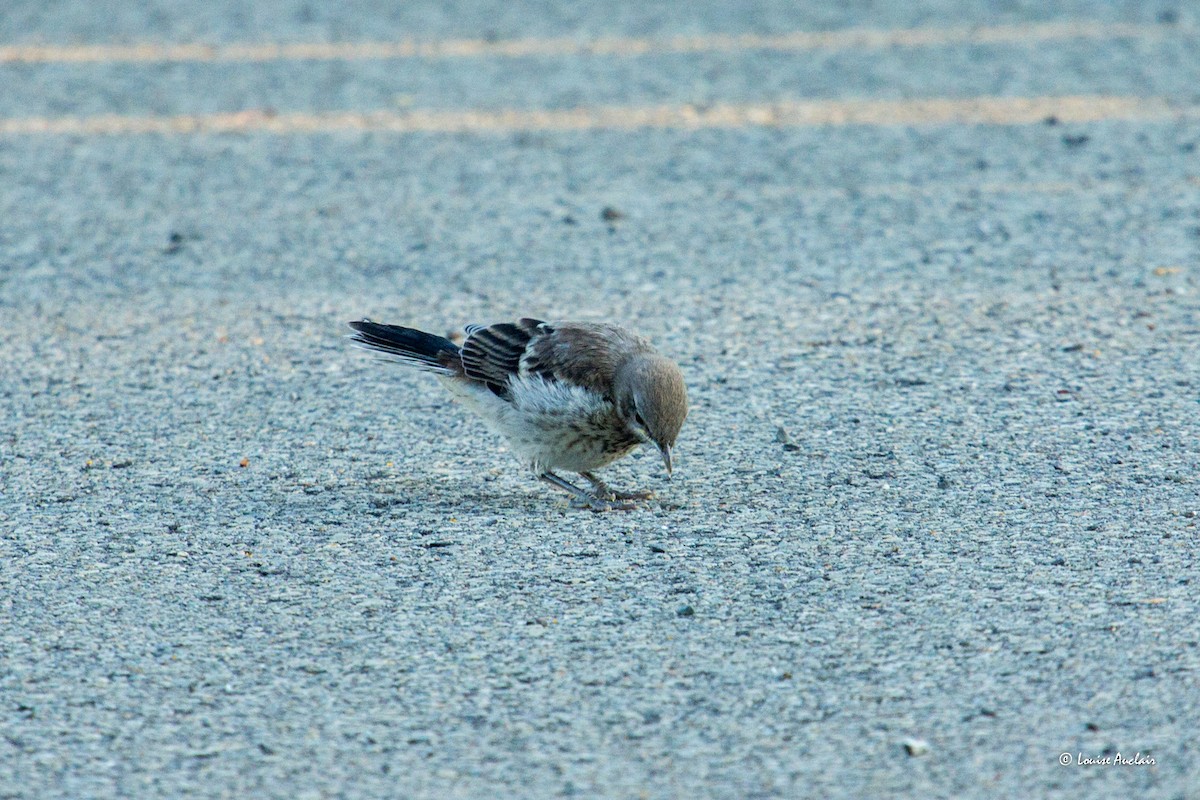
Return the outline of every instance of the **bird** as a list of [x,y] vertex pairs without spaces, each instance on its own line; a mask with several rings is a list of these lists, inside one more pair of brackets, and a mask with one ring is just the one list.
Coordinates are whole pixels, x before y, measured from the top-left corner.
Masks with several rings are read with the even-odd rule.
[[[634,510],[655,496],[649,491],[617,492],[594,473],[598,470],[626,456],[643,444],[652,444],[661,455],[669,479],[673,471],[673,450],[688,412],[687,390],[681,369],[643,337],[615,324],[591,322],[550,322],[529,318],[487,325],[468,325],[461,347],[449,339],[409,327],[378,323],[366,318],[349,322],[352,344],[390,360],[435,375],[451,394],[508,441],[511,451],[540,480],[571,495],[573,505],[595,511]],[[586,490],[561,476],[561,472],[577,473],[590,485]]]

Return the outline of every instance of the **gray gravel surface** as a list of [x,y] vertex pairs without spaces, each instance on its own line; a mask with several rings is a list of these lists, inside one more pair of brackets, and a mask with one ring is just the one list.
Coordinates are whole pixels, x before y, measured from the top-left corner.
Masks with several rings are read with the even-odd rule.
[[[380,135],[7,136],[0,150],[0,798],[208,797],[1200,797],[1200,634],[1196,537],[1200,498],[1200,125],[1193,119],[1062,124]],[[750,52],[682,56],[232,64],[0,65],[0,117],[378,108],[396,102],[439,108],[531,108],[813,98],[1143,94],[1193,104],[1200,66],[1195,38],[1163,37],[809,54]],[[344,321],[364,315],[438,331],[524,315],[616,320],[645,333],[682,364],[694,402],[670,483],[652,452],[610,469],[614,484],[656,488],[661,498],[644,512],[599,515],[574,510],[519,469],[500,443],[423,377],[372,360],[346,347]],[[699,4],[682,17],[665,5],[356,5],[336,14],[302,3],[211,3],[151,14],[132,1],[102,14],[91,4],[16,2],[0,13],[0,43],[295,41],[459,37],[632,36],[1088,20],[1195,23],[1188,10],[1129,3],[1052,3],[988,14],[989,3],[883,4],[873,13],[797,3]],[[1058,759],[1119,754],[1155,765],[1061,766]]]

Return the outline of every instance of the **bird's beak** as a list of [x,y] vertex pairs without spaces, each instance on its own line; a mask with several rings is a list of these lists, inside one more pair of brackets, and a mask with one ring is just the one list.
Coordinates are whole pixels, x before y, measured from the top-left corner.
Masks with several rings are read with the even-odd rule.
[[660,449],[663,459],[665,467],[669,477],[671,476],[673,467],[671,447],[668,445],[662,445]]

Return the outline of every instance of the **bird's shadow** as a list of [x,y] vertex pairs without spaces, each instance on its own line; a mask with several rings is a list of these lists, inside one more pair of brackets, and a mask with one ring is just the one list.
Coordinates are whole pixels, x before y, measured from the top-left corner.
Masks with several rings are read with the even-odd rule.
[[[595,509],[573,503],[567,494],[535,483],[526,488],[515,481],[495,479],[481,482],[469,477],[431,478],[391,476],[370,480],[367,489],[358,493],[364,498],[368,513],[377,516],[401,515],[411,510],[465,513],[469,511],[516,512],[533,514],[556,510],[572,513],[594,513]],[[679,502],[653,496],[642,505],[630,510],[682,510],[688,506]]]
[[445,479],[395,476],[371,481],[365,490],[358,493],[365,498],[369,513],[379,516],[391,516],[414,510],[429,511],[460,511],[485,509],[502,510],[534,510],[558,499],[555,492],[539,492],[535,489],[523,491],[520,486],[494,481],[481,483],[468,477]]

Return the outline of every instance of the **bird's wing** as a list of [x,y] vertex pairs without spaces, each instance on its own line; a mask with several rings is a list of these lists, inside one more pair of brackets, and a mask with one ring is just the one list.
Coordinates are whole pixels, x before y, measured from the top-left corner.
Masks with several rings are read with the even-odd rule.
[[653,351],[652,346],[644,339],[620,327],[599,323],[557,323],[541,326],[542,335],[535,338],[528,343],[525,356],[520,365],[522,374],[540,374],[547,378],[565,382],[588,389],[612,400],[616,370],[622,360],[635,353]]
[[508,396],[508,384],[511,378],[523,371],[522,361],[534,340],[544,337],[553,330],[540,320],[524,318],[514,323],[500,323],[488,326],[470,326],[466,329],[468,335],[462,347],[462,361],[466,377],[485,383],[493,392],[502,397]]

